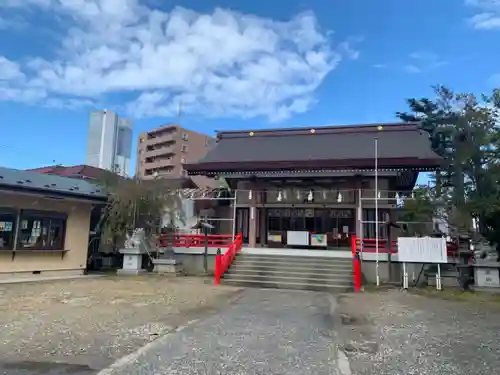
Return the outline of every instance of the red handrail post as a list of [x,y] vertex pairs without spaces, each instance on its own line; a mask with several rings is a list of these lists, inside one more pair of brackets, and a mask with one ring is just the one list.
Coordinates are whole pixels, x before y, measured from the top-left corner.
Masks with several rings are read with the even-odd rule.
[[357,253],[354,258],[353,260],[354,286],[354,292],[358,294],[361,290],[361,264],[359,256],[359,253]]
[[361,271],[360,256],[359,252],[357,248],[357,239],[355,235],[354,234],[351,238],[351,246],[353,258],[353,269],[354,289],[355,293],[356,293],[360,292],[361,288]]
[[221,277],[222,269],[222,256],[220,248],[217,249],[217,254],[215,260],[215,270],[214,274],[215,274],[214,280],[214,284],[219,286]]
[[230,244],[228,248],[222,256],[221,251],[222,249],[218,248],[216,257],[215,261],[214,280],[214,285],[219,285],[222,277],[228,270],[235,258],[237,253],[242,247],[242,235],[241,233],[236,236],[234,241]]

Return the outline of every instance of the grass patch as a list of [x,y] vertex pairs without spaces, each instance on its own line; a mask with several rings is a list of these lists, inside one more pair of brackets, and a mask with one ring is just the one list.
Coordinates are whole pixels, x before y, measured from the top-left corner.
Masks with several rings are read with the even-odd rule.
[[459,301],[479,303],[496,303],[500,304],[500,294],[491,293],[483,292],[463,291],[454,289],[446,289],[438,292],[435,288],[410,288],[408,291],[414,294],[433,298],[437,298],[446,300]]
[[372,293],[383,292],[400,288],[401,287],[389,284],[383,284],[379,286],[375,284],[365,284],[363,287],[363,291],[366,292]]

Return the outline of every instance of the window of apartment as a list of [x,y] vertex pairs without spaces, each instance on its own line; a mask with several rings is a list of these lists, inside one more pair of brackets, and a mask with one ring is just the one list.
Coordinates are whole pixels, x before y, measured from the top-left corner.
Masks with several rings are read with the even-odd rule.
[[182,140],[187,141],[188,139],[188,133],[183,133],[182,136]]
[[16,212],[10,209],[4,209],[0,208],[0,250],[12,250],[14,244],[15,234]]
[[183,155],[181,158],[181,164],[185,164],[186,163],[186,159]]
[[67,215],[54,212],[30,210],[22,210],[20,220],[18,242],[18,249],[35,250],[64,250],[64,243]]
[[144,141],[144,139],[143,138],[139,138],[139,143],[143,143]]
[[187,152],[188,150],[188,146],[184,144],[183,144],[181,148],[182,153],[183,152]]

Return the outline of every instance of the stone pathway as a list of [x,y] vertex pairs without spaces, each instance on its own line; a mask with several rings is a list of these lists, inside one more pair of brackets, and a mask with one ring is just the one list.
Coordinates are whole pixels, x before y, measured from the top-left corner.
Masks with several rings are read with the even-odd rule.
[[141,354],[134,358],[129,358],[129,363],[114,370],[104,370],[100,375],[151,375],[240,374],[250,375],[254,374],[321,375],[337,374],[336,349],[332,334],[331,304],[332,297],[325,293],[248,289],[232,306],[211,317],[189,325],[184,329],[161,338]]
[[0,375],[83,375],[94,374],[118,360],[191,320],[209,316],[227,303],[241,291],[237,288],[215,287],[199,278],[169,278],[150,275],[138,277],[109,277],[37,282],[0,285]]
[[471,295],[470,299],[459,301],[444,300],[438,297],[431,298],[395,290],[386,292],[353,294],[341,298],[338,310],[340,321],[336,328],[338,343],[350,359],[352,375],[465,375],[472,374],[483,375],[500,374],[500,306],[499,302],[489,303]]

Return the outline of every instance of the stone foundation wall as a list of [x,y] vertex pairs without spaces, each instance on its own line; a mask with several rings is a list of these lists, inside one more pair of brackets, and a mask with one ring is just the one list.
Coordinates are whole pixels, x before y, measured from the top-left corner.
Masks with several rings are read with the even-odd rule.
[[[191,276],[200,275],[204,275],[204,256],[200,254],[180,254],[178,253],[175,255],[175,259],[181,261],[182,263],[183,272],[187,275]],[[208,274],[213,276],[215,267],[215,255],[208,255],[207,261],[208,265]]]

